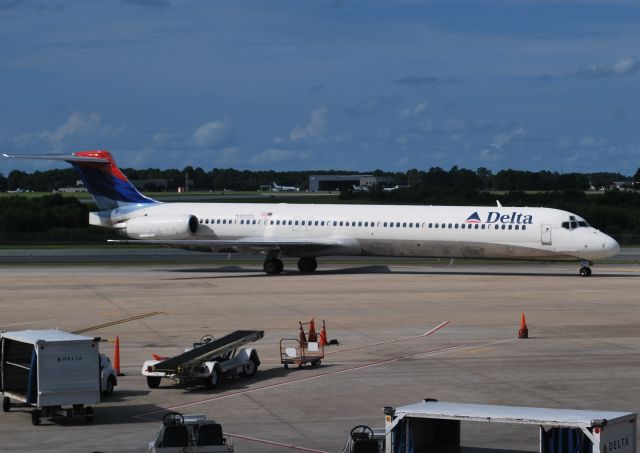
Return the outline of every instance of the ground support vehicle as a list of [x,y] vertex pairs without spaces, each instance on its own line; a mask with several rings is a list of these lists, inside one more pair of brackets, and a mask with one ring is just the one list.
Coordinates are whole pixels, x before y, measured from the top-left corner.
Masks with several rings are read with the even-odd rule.
[[385,428],[372,428],[366,425],[358,425],[351,429],[346,443],[341,453],[385,453]]
[[418,403],[396,408],[384,407],[386,438],[385,447],[387,453],[423,453],[437,451],[465,451],[461,444],[461,424],[468,422],[486,422],[487,431],[492,423],[503,423],[533,425],[539,430],[539,453],[636,453],[636,425],[637,413],[507,406],[439,402],[436,400],[428,399]]
[[[27,330],[21,331],[0,333],[0,389],[3,394],[3,410],[7,412],[14,408],[31,408],[32,424],[39,425],[42,417],[82,417],[88,422],[93,421],[93,408],[89,405],[99,403],[101,391],[101,360],[98,347],[99,339],[92,338],[57,330]],[[103,368],[107,383],[109,378],[109,370]]]
[[154,440],[149,443],[148,453],[182,453],[186,451],[196,453],[228,453],[234,451],[231,439],[223,435],[221,426],[212,420],[207,420],[205,415],[183,415],[176,412],[168,412],[163,418],[160,428]]
[[112,394],[117,383],[117,371],[113,368],[110,358],[101,352],[100,357],[100,385],[102,395],[107,396]]
[[201,383],[212,389],[216,387],[222,377],[231,377],[240,376],[251,377],[256,373],[261,361],[256,350],[249,348],[239,348],[243,345],[258,340],[264,337],[264,331],[246,330],[238,330],[220,338],[207,335],[183,353],[170,358],[158,357],[154,360],[148,360],[143,364],[142,374],[147,377],[148,388],[157,388],[163,378],[170,379],[180,384]]

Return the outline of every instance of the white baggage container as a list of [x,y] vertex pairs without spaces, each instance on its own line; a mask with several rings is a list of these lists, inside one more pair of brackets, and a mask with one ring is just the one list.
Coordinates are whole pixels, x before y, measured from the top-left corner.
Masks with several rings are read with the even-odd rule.
[[454,452],[465,451],[461,443],[461,424],[468,422],[504,423],[535,426],[540,432],[539,453],[636,453],[636,413],[604,411],[508,406],[440,402],[428,399],[420,403],[394,408],[385,406],[384,411],[386,418],[386,453],[416,453],[440,451]]
[[[3,394],[3,410],[9,411],[11,407],[33,407],[32,420],[34,425],[40,424],[40,417],[73,416],[84,416],[87,422],[93,421],[93,409],[87,405],[100,403],[101,383],[100,358],[98,344],[99,340],[58,330],[27,330],[21,331],[0,333],[0,389]],[[65,410],[62,406],[71,406]]]

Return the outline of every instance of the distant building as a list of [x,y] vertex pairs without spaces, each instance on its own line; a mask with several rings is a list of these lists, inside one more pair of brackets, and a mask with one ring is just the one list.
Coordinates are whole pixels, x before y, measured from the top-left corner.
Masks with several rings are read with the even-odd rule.
[[88,192],[87,188],[84,186],[84,182],[81,180],[76,180],[76,186],[74,187],[65,187],[59,188],[56,190],[53,191],[55,192],[68,193],[75,193]]
[[336,191],[348,189],[354,186],[359,187],[370,187],[376,185],[387,186],[394,183],[394,178],[390,176],[358,175],[309,175],[309,189],[311,192],[326,191]]

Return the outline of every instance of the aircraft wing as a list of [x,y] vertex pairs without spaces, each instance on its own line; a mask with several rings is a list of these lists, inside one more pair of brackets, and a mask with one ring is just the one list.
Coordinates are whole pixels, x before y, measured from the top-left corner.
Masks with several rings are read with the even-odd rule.
[[345,238],[291,239],[265,238],[252,238],[249,237],[232,240],[202,239],[168,240],[141,239],[139,240],[108,240],[109,243],[117,243],[158,245],[175,248],[215,252],[229,252],[282,250],[285,254],[289,251],[317,251],[347,247],[354,247],[353,239]]

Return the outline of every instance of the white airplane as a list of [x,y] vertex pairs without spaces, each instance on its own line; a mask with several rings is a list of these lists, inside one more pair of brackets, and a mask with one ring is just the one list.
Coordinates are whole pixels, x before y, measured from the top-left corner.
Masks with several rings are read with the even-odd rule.
[[291,186],[283,186],[277,185],[277,183],[276,182],[272,182],[271,189],[274,192],[299,192],[300,190],[299,188]]
[[4,154],[5,157],[63,160],[72,164],[93,196],[100,211],[90,213],[88,223],[113,229],[119,233],[135,240],[113,241],[145,243],[206,252],[265,254],[264,271],[268,274],[280,274],[284,268],[279,256],[298,257],[298,270],[312,273],[317,267],[316,258],[322,256],[355,256],[473,258],[557,261],[580,261],[580,276],[590,276],[592,261],[613,256],[619,252],[619,245],[613,238],[593,228],[580,216],[559,209],[518,207],[426,206],[217,203],[162,203],[147,197],[138,192],[119,169],[108,151],[84,151],[63,155],[22,155]]

